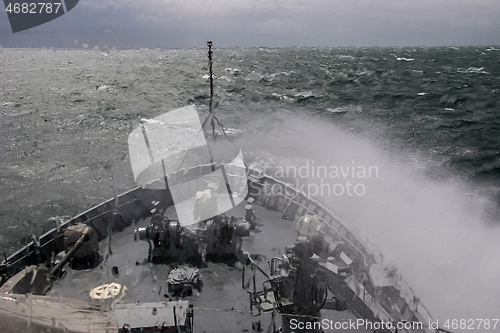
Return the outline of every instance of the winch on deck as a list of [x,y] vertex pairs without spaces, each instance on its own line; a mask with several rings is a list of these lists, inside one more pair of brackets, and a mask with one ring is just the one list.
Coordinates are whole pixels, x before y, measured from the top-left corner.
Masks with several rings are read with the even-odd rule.
[[181,262],[189,261],[200,262],[205,262],[207,256],[217,259],[236,259],[241,248],[241,238],[250,235],[250,225],[246,222],[222,214],[198,223],[191,228],[181,226],[178,220],[172,220],[160,215],[155,215],[151,217],[151,221],[148,227],[135,230],[135,239],[148,241],[149,246],[148,260],[151,262],[161,258],[166,261]]

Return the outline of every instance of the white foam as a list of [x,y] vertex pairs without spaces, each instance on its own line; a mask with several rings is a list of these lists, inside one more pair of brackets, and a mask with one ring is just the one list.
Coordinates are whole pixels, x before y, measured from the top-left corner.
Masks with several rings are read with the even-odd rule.
[[[443,321],[447,319],[496,318],[500,303],[498,296],[500,276],[500,262],[497,257],[500,252],[500,230],[488,227],[480,218],[486,199],[468,193],[465,184],[453,179],[431,180],[419,173],[417,165],[401,164],[398,157],[379,150],[373,143],[342,131],[332,124],[310,117],[289,117],[285,112],[282,116],[274,115],[264,123],[250,125],[260,129],[248,136],[242,147],[245,152],[252,150],[264,152],[273,159],[275,164],[303,166],[306,160],[313,161],[316,166],[323,165],[350,166],[354,160],[357,165],[377,165],[380,174],[378,178],[358,179],[353,181],[363,181],[367,192],[362,196],[346,196],[325,195],[316,197],[342,218],[348,228],[364,240],[368,239],[379,248],[385,259],[384,265],[391,261],[434,316]],[[326,182],[335,183],[339,179],[325,179]],[[316,178],[307,181],[319,183],[320,179]],[[265,128],[271,129],[267,134]]]

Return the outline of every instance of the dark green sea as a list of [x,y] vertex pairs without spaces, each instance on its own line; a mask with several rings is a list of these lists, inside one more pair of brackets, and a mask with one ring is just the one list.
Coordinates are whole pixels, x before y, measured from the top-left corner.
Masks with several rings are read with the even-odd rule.
[[[350,179],[363,185],[367,193],[362,196],[318,195],[318,199],[331,208],[360,239],[367,240],[379,249],[386,263],[393,262],[432,312],[445,318],[470,319],[498,316],[500,268],[498,260],[500,229],[500,47],[469,47],[347,48],[214,49],[215,98],[219,105],[215,110],[221,122],[236,136],[248,164],[257,163],[275,171],[278,167],[324,166],[328,167],[377,166],[379,173],[376,179]],[[127,150],[127,136],[140,121],[185,105],[196,104],[204,117],[210,96],[206,50],[110,50],[97,48],[92,50],[0,49],[0,147],[1,151],[0,170],[0,249],[8,254],[54,225],[54,220],[72,216],[113,196],[113,191],[122,192],[134,186]],[[321,183],[313,176],[306,180]]]
[[265,105],[279,105],[296,112],[309,112],[329,119],[343,128],[361,135],[379,138],[388,149],[409,150],[453,173],[473,180],[490,182],[493,188],[500,177],[500,49],[493,47],[437,47],[433,48],[381,48],[289,49],[262,49],[226,51],[219,56],[224,65],[232,68],[224,74],[233,80],[222,86],[228,100],[237,103],[257,103]]

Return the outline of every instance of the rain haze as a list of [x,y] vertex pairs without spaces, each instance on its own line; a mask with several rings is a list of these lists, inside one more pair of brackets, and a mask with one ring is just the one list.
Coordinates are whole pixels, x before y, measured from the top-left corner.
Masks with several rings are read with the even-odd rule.
[[458,1],[438,0],[319,0],[312,1],[298,0],[251,1],[231,0],[197,0],[185,1],[175,0],[113,1],[82,0],[71,12],[45,24],[13,34],[10,28],[6,12],[1,14],[0,27],[0,44],[4,47],[28,48],[48,47],[61,48],[104,47],[121,49],[132,48],[182,48],[203,47],[207,40],[214,40],[217,47],[266,47],[315,46],[326,47],[353,46],[439,46],[500,45],[500,20],[500,2],[495,0],[462,0]]
[[[475,333],[487,333],[499,330],[500,288],[500,88],[500,0],[60,0],[65,13],[49,22],[14,33],[6,10],[0,13],[0,124],[0,287],[3,282],[3,251],[6,262],[30,252],[22,247],[45,234],[60,238],[46,231],[69,221],[93,223],[108,233],[126,204],[134,213],[127,223],[147,226],[160,201],[146,196],[129,201],[131,190],[159,179],[162,187],[169,186],[168,196],[173,193],[166,166],[180,175],[179,159],[164,160],[177,154],[179,133],[165,141],[158,116],[192,104],[193,118],[209,125],[207,138],[220,141],[226,133],[241,145],[242,156],[253,175],[282,168],[300,171],[277,177],[318,201],[308,208],[325,206],[340,222],[332,228],[323,258],[342,265],[343,244],[367,265],[352,270],[342,288],[365,302],[372,304],[373,315],[381,319],[389,308],[395,321],[417,313],[437,319],[446,332],[463,333],[443,325],[454,319],[472,320]],[[100,253],[93,253],[95,259],[106,258],[106,266],[59,279],[62,288],[53,291],[58,297],[89,301],[90,293],[114,279],[128,289],[127,298],[111,301],[131,304],[162,301],[168,287],[166,265],[152,265],[153,238],[135,242],[130,228],[100,242]],[[232,332],[239,326],[246,331],[255,327],[246,289],[241,288],[240,268],[221,267],[201,273],[204,289],[196,308],[208,332]],[[296,243],[296,225],[307,206],[293,194],[283,200],[265,190],[255,198],[257,228],[241,248],[267,260],[287,252],[284,248]],[[128,137],[135,131],[143,165],[155,165],[146,127],[158,128],[158,147],[166,148],[159,173],[141,183],[134,174]],[[192,193],[192,197],[230,188],[221,172],[218,182],[203,179],[203,190]],[[364,292],[371,273],[379,277],[373,296]],[[353,172],[358,165],[362,170],[377,167],[377,177]],[[329,173],[301,176],[300,169],[315,170],[313,166]],[[209,57],[207,41],[213,41],[213,69]],[[202,137],[201,125],[188,132],[186,143],[194,131]],[[193,221],[194,204],[183,211]],[[245,205],[234,217],[247,219]],[[358,194],[348,194],[350,186],[364,189]],[[18,5],[36,0],[4,0]],[[162,204],[171,205],[175,200],[167,196]],[[290,221],[283,219],[285,210],[291,210]],[[0,332],[7,321],[2,320],[0,303]],[[425,312],[417,312],[417,304],[425,305]],[[174,208],[172,219],[182,219]],[[23,313],[35,319],[31,309]],[[204,251],[197,243],[192,249]],[[235,322],[226,322],[230,313]],[[280,189],[279,196],[290,195]],[[49,258],[56,258],[55,248]]]

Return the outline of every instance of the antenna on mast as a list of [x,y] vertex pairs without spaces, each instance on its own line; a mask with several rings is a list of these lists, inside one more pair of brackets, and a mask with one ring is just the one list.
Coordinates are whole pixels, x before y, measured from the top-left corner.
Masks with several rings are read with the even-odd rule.
[[[208,54],[209,62],[210,84],[210,94],[209,111],[209,115],[205,121],[202,126],[204,128],[206,123],[207,124],[209,120],[212,127],[212,137],[215,142],[215,128],[216,122],[220,126],[222,131],[224,135],[228,140],[232,142],[232,141],[227,135],[225,131],[223,126],[215,116],[213,112],[213,98],[214,94],[213,81],[213,72],[212,68],[213,60],[212,58],[213,54],[211,48],[213,44],[212,41],[207,41],[207,45],[209,49]],[[218,105],[216,102],[216,107]]]
[[[212,63],[213,65],[212,57],[213,53],[211,49],[212,45],[213,45],[212,41],[208,41],[207,45],[209,49],[208,54],[209,62],[210,84],[210,95],[209,112],[209,116],[211,124],[212,128],[212,144],[216,145],[215,144],[215,122],[221,126],[223,134],[229,139],[226,134],[222,125],[219,121],[215,116],[213,112],[213,97],[214,93],[213,84],[213,76]],[[224,167],[220,168],[224,179],[231,203],[234,208],[235,204],[234,199],[232,193],[231,186],[230,188],[228,177]],[[211,161],[212,167],[212,171],[215,172],[215,169],[213,157],[213,153],[208,142],[207,145]]]
[[[212,41],[207,41],[207,45],[209,49],[208,54],[209,62],[210,84],[210,94],[209,111],[209,115],[207,119],[207,120],[210,119],[210,124],[212,127],[212,139],[215,144],[215,124],[212,106],[213,100],[213,81],[212,60],[212,56],[213,52],[211,50],[212,45]],[[207,146],[210,157],[210,159],[212,166],[212,171],[215,171],[213,156],[209,143],[207,143]]]
[[210,97],[209,112],[212,113],[213,95],[213,82],[212,59],[213,52],[211,50],[212,45],[213,45],[212,41],[208,41],[207,44],[207,45],[209,49],[208,53],[209,63],[210,83]]

